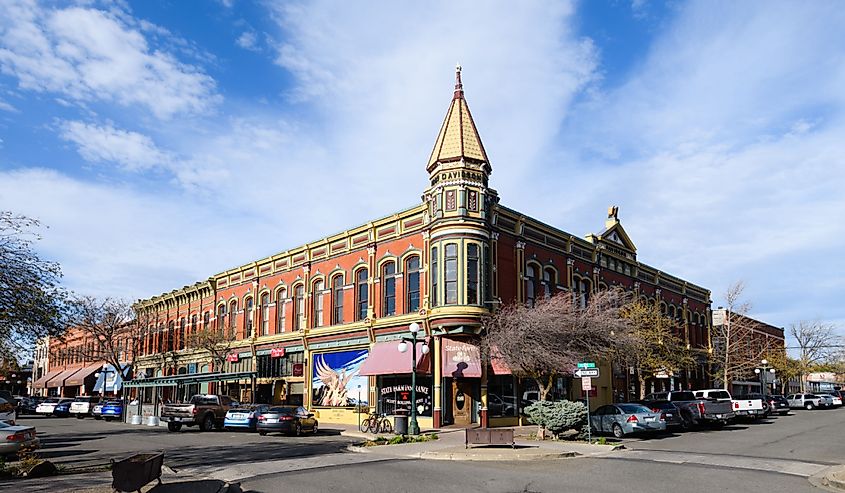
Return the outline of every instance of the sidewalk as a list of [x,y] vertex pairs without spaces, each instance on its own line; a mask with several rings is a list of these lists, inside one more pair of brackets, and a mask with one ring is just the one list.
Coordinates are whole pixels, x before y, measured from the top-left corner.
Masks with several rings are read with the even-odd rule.
[[826,489],[830,491],[841,491],[845,492],[845,465],[834,466],[827,469],[821,473],[813,476],[809,478],[811,483],[815,486]]

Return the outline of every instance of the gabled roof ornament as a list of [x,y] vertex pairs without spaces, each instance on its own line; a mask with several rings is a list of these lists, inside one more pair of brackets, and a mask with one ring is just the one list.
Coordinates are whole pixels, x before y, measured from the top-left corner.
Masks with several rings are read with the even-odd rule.
[[462,68],[459,62],[456,66],[456,79],[454,95],[455,99],[463,98],[463,90],[461,76],[461,72]]

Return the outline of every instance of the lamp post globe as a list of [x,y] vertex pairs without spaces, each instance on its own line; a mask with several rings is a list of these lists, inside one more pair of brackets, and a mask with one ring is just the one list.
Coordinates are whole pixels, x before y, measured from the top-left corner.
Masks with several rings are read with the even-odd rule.
[[761,372],[759,368],[755,368],[754,371],[755,374],[760,374],[760,372]]
[[761,364],[765,366],[766,365],[768,364],[768,360],[767,359],[763,359],[761,362]]

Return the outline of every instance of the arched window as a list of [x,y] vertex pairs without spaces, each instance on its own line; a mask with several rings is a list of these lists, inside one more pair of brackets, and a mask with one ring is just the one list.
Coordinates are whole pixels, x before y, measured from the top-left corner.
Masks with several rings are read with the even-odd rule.
[[525,271],[525,294],[526,306],[530,307],[534,307],[535,303],[535,283],[536,279],[535,268],[531,265],[527,265]]
[[671,319],[676,319],[676,315],[675,308],[674,306],[670,305],[668,309],[668,317]]
[[305,325],[305,298],[304,285],[300,284],[294,290],[294,325],[293,330],[298,331],[303,329]]
[[344,322],[343,317],[343,298],[344,294],[343,281],[343,275],[338,274],[332,278],[332,324],[341,324]]
[[368,285],[367,281],[368,277],[368,272],[366,268],[362,268],[356,272],[356,320],[364,320],[367,318],[368,304]]
[[317,280],[313,286],[313,297],[314,327],[320,327],[324,325],[323,309],[324,297],[324,282],[321,280]]
[[174,351],[175,325],[175,321],[171,320],[168,324],[168,327],[166,335],[166,351]]
[[209,325],[210,321],[210,315],[209,311],[205,311],[203,314],[203,330],[208,331],[210,327]]
[[218,330],[221,335],[224,333],[226,326],[226,320],[227,310],[225,304],[221,304],[218,306],[217,323]]
[[556,272],[550,268],[546,268],[543,272],[543,283],[544,297],[547,299],[553,295],[555,291],[555,287],[557,283]]
[[180,320],[179,331],[177,345],[177,349],[184,349],[185,345],[186,329],[186,318],[182,317]]
[[198,328],[198,318],[197,314],[193,314],[191,320],[191,324],[190,328],[189,335],[197,332]]
[[479,286],[481,273],[479,245],[474,243],[467,244],[466,271],[466,296],[467,298],[466,303],[470,305],[481,305]]
[[248,297],[245,301],[244,314],[244,318],[245,336],[250,338],[253,334],[254,324],[254,313],[253,309],[254,305],[253,297]]
[[438,293],[439,271],[438,247],[432,247],[431,252],[431,284],[430,303],[432,307],[438,306]]
[[238,304],[237,300],[231,300],[229,308],[229,338],[235,338],[235,334],[237,333],[237,320]]
[[405,263],[405,286],[406,292],[405,313],[414,313],[418,311],[420,307],[420,259],[417,255],[407,259]]
[[573,291],[576,298],[576,304],[581,308],[585,308],[588,304],[591,291],[591,282],[585,278],[575,277],[573,279],[574,286],[573,287]]
[[445,244],[444,258],[445,304],[449,305],[458,304],[458,245],[454,243]]
[[269,313],[270,297],[269,293],[264,293],[260,299],[260,325],[261,335],[264,336],[269,335]]
[[387,262],[382,269],[382,277],[381,281],[382,287],[382,315],[383,317],[395,315],[396,311],[396,305],[395,290],[396,286],[395,271],[395,262]]
[[276,306],[276,329],[275,333],[279,334],[284,332],[286,328],[286,314],[285,305],[286,293],[286,289],[282,288],[277,291]]

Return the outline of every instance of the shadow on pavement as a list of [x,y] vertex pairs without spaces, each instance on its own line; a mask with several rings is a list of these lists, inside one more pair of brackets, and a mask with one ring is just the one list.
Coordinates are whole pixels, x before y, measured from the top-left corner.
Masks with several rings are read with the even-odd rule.
[[[146,491],[146,493],[216,493],[221,490],[226,483],[219,480],[191,480],[193,481],[172,482],[159,484]],[[231,493],[241,492],[239,485],[231,484],[227,491]]]

